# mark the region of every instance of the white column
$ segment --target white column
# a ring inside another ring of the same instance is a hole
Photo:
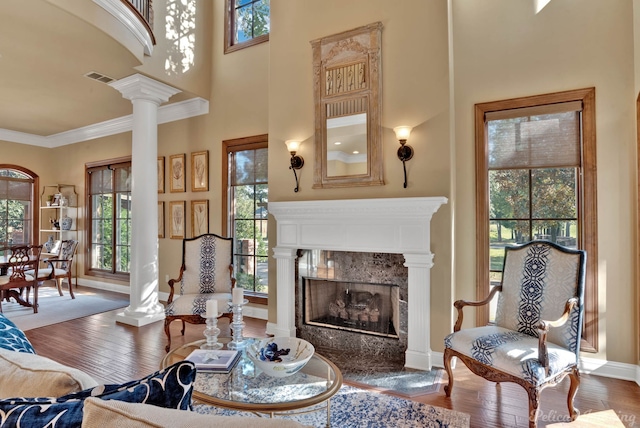
[[[430,312],[430,270],[433,265],[433,254],[404,254],[405,261],[404,266],[408,267],[408,326],[407,349],[405,355],[405,367],[424,370],[430,370],[432,365],[431,361],[430,334],[431,321]]]
[[[296,337],[295,316],[295,294],[296,290],[295,263],[297,250],[294,248],[287,248],[275,247],[273,250],[273,255],[277,260],[277,324],[269,324],[267,331],[275,336],[287,336]]]
[[[116,321],[138,327],[164,319],[164,307],[158,300],[159,271],[158,266],[158,227],[156,211],[157,203],[157,115],[159,105],[180,91],[142,75],[136,74],[109,84],[122,93],[124,98],[129,99],[133,105],[131,195],[132,193],[130,275],[130,305],[121,313],[117,314]]]

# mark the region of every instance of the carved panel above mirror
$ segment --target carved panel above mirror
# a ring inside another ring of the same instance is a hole
[[[315,145],[314,188],[328,188],[360,186],[383,185],[382,149],[380,116],[381,96],[381,38],[382,24],[379,22],[312,41],[314,81],[315,125]]]

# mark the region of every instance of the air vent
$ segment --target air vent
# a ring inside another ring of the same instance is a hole
[[[107,84],[115,80],[116,79],[114,79],[110,77],[94,71],[87,73],[84,76],[97,81]]]

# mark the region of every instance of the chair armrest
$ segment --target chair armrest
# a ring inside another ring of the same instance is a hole
[[[567,300],[563,314],[556,320],[541,320],[537,327],[539,335],[538,352],[538,357],[541,365],[544,366],[547,374],[549,373],[549,362],[547,344],[547,336],[548,332],[551,327],[557,328],[563,325],[568,321],[570,313],[574,306],[578,305],[578,298],[573,297]]]
[[[236,280],[234,276],[233,278],[233,264],[230,264],[229,267],[228,266],[230,276],[231,284],[232,289],[235,288]]]
[[[457,318],[456,322],[454,326],[454,333],[460,330],[463,320],[463,308],[466,306],[483,306],[487,304],[492,300],[496,293],[502,291],[502,286],[495,286],[484,300],[478,301],[474,301],[458,300],[454,302],[454,306],[457,310]]]
[[[185,268],[184,264],[183,264],[180,269],[178,278],[174,279],[169,279],[168,284],[170,288],[170,292],[167,301],[168,304],[172,303],[174,294],[174,284],[179,283],[182,279],[183,273]]]

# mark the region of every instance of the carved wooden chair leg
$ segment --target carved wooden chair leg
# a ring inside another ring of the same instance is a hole
[[[70,274],[67,278],[68,283],[69,293],[72,299],[75,299],[75,294],[74,296],[73,290],[71,278],[71,276]],[[63,279],[62,277],[60,280],[60,283],[62,283]]]
[[[526,388],[528,393],[529,399],[529,428],[536,428],[537,424],[536,422],[539,410],[539,398],[540,392],[537,388],[533,387],[528,387],[530,388]]]
[[[170,325],[170,324],[172,320],[166,319],[165,319],[164,323],[164,327],[165,333],[167,337],[168,341],[168,343],[165,348],[166,352],[169,352],[171,344]]]
[[[63,296],[62,287],[61,288],[62,280],[61,278],[55,278],[54,281],[56,286],[59,293],[59,296]]]
[[[186,325],[184,320],[180,320],[182,321],[182,328],[181,332],[182,336],[184,336]]]
[[[444,352],[444,364],[448,377],[448,384],[444,386],[445,392],[447,397],[450,397],[452,391],[453,385],[453,374],[451,368],[451,360],[452,356],[449,348],[446,348]]]
[[[572,421],[576,420],[580,413],[578,409],[574,407],[574,399],[576,395],[580,382],[580,374],[577,368],[574,368],[569,375],[571,383],[567,399],[567,403],[570,417]]]

